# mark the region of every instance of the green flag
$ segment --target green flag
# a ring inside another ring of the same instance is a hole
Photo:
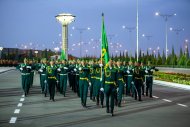
[[[101,42],[102,40],[101,45],[101,57],[102,63],[103,61],[105,65],[108,64],[109,60],[109,56],[108,43],[107,37],[105,29],[104,20],[104,16],[102,13],[102,31]]]
[[[59,59],[64,60],[65,58],[65,53],[63,49],[62,48],[61,54],[61,58]]]

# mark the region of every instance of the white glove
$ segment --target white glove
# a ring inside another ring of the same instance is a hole
[[[130,72],[128,69],[127,71],[128,75]]]
[[[39,72],[43,72],[43,70],[41,69],[39,69]]]
[[[92,85],[90,81],[89,84],[90,87]]]
[[[143,86],[144,85],[147,83],[143,82]]]
[[[56,70],[61,71],[61,69],[59,68]]]
[[[100,67],[103,67],[103,64],[99,64]]]
[[[133,81],[130,83],[134,85],[134,82]]]
[[[124,88],[125,87],[128,85],[124,84]]]
[[[22,71],[23,69],[21,66],[20,70]]]
[[[119,89],[119,88],[116,89],[118,93]]]
[[[100,78],[100,81],[102,81],[102,78]]]
[[[104,92],[104,88],[100,88],[100,91],[103,92]]]
[[[30,66],[25,67],[31,69],[31,66]]]
[[[47,80],[45,80],[44,82],[46,85],[47,81]]]
[[[64,67],[64,69],[69,69],[66,67]]]
[[[79,66],[79,70],[82,70],[81,66],[80,68]]]
[[[146,73],[149,73],[147,72],[149,71],[145,70]]]
[[[56,82],[58,83],[60,81],[57,80]]]
[[[151,73],[152,72],[155,70],[151,69]]]
[[[74,71],[76,72],[77,70],[75,67]]]

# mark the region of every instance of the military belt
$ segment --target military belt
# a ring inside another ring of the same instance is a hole
[[[105,81],[105,84],[114,84],[115,86],[115,82],[113,82]]]
[[[80,78],[80,80],[87,80],[88,82],[88,78]]]
[[[124,82],[123,78],[118,79],[119,81],[123,81]]]
[[[94,78],[99,79],[100,79],[102,78],[96,77]]]
[[[135,77],[135,79],[141,79],[142,81],[142,78],[139,78]]]
[[[20,73],[23,75],[29,75],[31,73]]]
[[[145,77],[154,77],[151,75],[145,75]]]
[[[62,75],[68,75],[66,74],[59,74]]]
[[[48,79],[56,79],[56,77],[52,76],[54,77],[48,77]]]
[[[92,79],[96,79],[96,77],[94,76],[91,77]]]
[[[45,74],[40,74],[43,75],[47,75]]]
[[[128,75],[126,76],[132,77],[134,75]]]

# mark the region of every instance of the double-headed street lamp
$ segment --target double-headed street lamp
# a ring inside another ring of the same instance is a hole
[[[56,16],[55,16],[58,22],[59,21],[61,23],[62,27],[62,48],[61,55],[61,59],[64,59],[64,55],[66,60],[67,58],[68,60],[68,25],[72,22],[74,21],[75,16],[71,15],[73,14],[65,13],[61,13],[63,14],[60,14]]]
[[[183,29],[185,28],[174,28],[170,27],[170,31],[172,31],[176,33],[176,35],[179,35],[180,32],[185,30]]]
[[[80,45],[80,57],[82,57],[82,33],[87,30],[88,30],[92,29],[90,27],[84,28],[78,28],[72,27],[73,30],[75,30],[79,31],[80,35],[80,40],[79,45],[80,43],[79,47]]]
[[[164,18],[165,22],[165,35],[166,49],[166,58],[167,60],[168,52],[168,32],[167,34],[168,30],[167,23],[169,18],[174,17],[172,16],[176,16],[175,12],[174,14],[162,14],[158,12],[155,13],[156,16],[160,16]]]

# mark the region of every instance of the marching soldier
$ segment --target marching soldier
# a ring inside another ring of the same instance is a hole
[[[145,76],[146,90],[146,95],[147,97],[149,92],[149,97],[152,98],[152,92],[153,78],[153,70],[158,71],[158,69],[155,69],[157,68],[151,66],[150,61],[148,61],[148,64],[145,69]]]
[[[42,91],[43,94],[44,92],[45,96],[46,98],[48,86],[47,85],[47,72],[46,74],[47,69],[46,71],[47,65],[47,61],[48,60],[44,59],[43,58],[42,63],[39,70],[38,70],[40,74],[40,83]]]
[[[88,92],[88,86],[91,85],[91,84],[89,75],[90,71],[88,67],[87,68],[84,61],[81,62],[81,67],[79,67],[79,87],[80,91],[79,89],[80,93],[81,103],[83,107],[86,107],[87,96]]]
[[[64,95],[64,97],[65,97],[67,86],[67,78],[68,68],[66,64],[66,60],[62,60],[62,64],[60,64],[58,69],[57,69],[59,73],[60,77],[59,79],[60,85],[60,93]]]
[[[90,99],[94,101],[95,101],[95,91],[94,87],[95,81],[95,70],[94,61],[90,61],[89,64],[90,64],[89,69],[90,67],[90,75],[91,79],[90,77],[91,81],[90,92]]]
[[[19,65],[18,67],[21,72],[22,86],[22,88],[24,92],[25,96],[29,93],[30,83],[30,79],[31,65],[30,67],[26,58],[24,59],[24,63]]]
[[[101,73],[102,69],[101,68],[103,67],[103,63],[102,65],[100,60],[99,63],[95,65],[94,69],[95,73],[94,77],[95,75],[94,90],[94,95],[96,98],[96,104],[99,105],[99,101],[101,102],[101,106],[103,109],[104,95],[103,91],[100,91],[101,85],[101,77],[102,71]]]
[[[116,83],[116,71],[113,67],[113,64],[111,59],[109,62],[109,66],[105,68],[104,67],[104,72],[102,76],[102,86],[100,90],[103,91],[104,91],[105,88],[106,104],[106,112],[109,113],[111,113],[112,117],[113,116],[114,104],[114,98],[116,91],[117,88]],[[111,101],[108,100],[111,98]],[[111,108],[111,112],[110,112],[110,108]]]
[[[117,69],[116,67],[117,71],[117,75],[116,76],[118,88],[117,90],[118,94],[118,107],[121,107],[122,96],[123,94],[125,82],[124,79],[124,69],[121,65],[121,61],[117,61]]]
[[[145,67],[143,63],[144,62],[141,62],[140,67],[141,71],[142,69],[143,75],[143,81],[145,81],[145,72],[144,74],[145,70]],[[145,84],[142,84],[142,95],[144,95],[145,89]]]
[[[49,86],[50,100],[55,101],[54,99],[55,93],[55,86],[57,82],[56,76],[57,74],[57,69],[55,65],[54,64],[54,60],[53,62],[51,59],[50,64],[51,65],[47,66],[47,72],[46,70],[47,76],[47,82]]]
[[[127,80],[126,87],[126,95],[132,95],[133,97],[134,93],[134,84],[132,84],[133,78],[133,71],[134,69],[132,61],[129,61],[129,63],[126,69],[128,70],[126,70],[127,74],[127,77],[126,82]]]
[[[141,101],[142,101],[141,96],[141,88],[142,86],[144,81],[143,80],[143,74],[144,76],[143,72],[144,74],[143,70],[140,69],[140,63],[136,63],[137,67],[136,65],[134,71],[133,80],[134,82],[133,83],[135,86],[135,100],[137,100],[137,93],[138,95],[138,100]]]

